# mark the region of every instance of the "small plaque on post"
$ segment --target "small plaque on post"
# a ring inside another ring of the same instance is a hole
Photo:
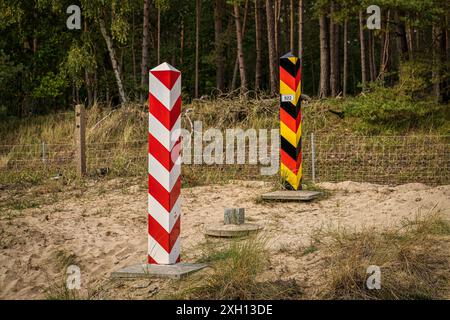
[[[290,102],[294,101],[294,95],[281,95],[281,101],[284,102]]]

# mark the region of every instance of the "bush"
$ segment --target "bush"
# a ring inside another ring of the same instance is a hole
[[[369,133],[380,133],[384,131],[405,131],[413,129],[422,129],[426,131],[430,131],[437,128],[442,128],[445,133],[450,117],[450,113],[448,105],[441,105],[434,102],[429,98],[425,98],[417,99],[424,85],[422,82],[408,81],[403,82],[408,83],[408,87],[400,85],[392,88],[387,88],[378,83],[372,84],[366,94],[339,102],[346,116],[357,118],[355,129],[365,131],[369,131]]]

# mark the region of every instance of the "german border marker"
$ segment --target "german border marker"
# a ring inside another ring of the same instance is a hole
[[[261,195],[263,200],[287,201],[309,201],[318,197],[321,192],[311,191],[302,191],[302,177],[303,173],[302,160],[302,121],[301,98],[301,58],[293,56],[290,52],[280,58],[280,137],[281,141],[280,156],[280,174],[287,190],[281,190]]]
[[[282,178],[285,180],[287,188],[293,190],[301,190],[302,176],[302,154],[301,143],[302,129],[301,98],[301,63],[300,58],[293,56],[290,52],[280,58],[280,127],[281,145],[280,154],[281,158],[280,171]]]

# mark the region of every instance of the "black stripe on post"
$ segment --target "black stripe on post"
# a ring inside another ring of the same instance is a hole
[[[288,72],[291,76],[295,78],[297,75],[300,69],[300,59],[297,59],[297,60],[296,64],[293,64],[289,58],[281,58],[280,61],[280,67],[281,67]]]
[[[289,114],[292,118],[296,119],[301,109],[300,98],[296,106],[290,102],[282,102],[280,103],[280,107]]]
[[[299,156],[301,152],[302,138],[300,138],[299,143],[297,147],[294,146],[282,136],[280,136],[281,138],[281,149],[287,153],[290,157],[296,161],[297,161],[298,157]]]

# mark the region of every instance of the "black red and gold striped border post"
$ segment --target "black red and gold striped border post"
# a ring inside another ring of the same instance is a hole
[[[300,58],[293,56],[290,52],[280,58],[280,127],[281,145],[280,152],[281,158],[280,171],[282,179],[284,180],[287,188],[293,190],[301,190],[302,174],[302,158],[301,141],[302,129],[301,98],[301,62]]]

